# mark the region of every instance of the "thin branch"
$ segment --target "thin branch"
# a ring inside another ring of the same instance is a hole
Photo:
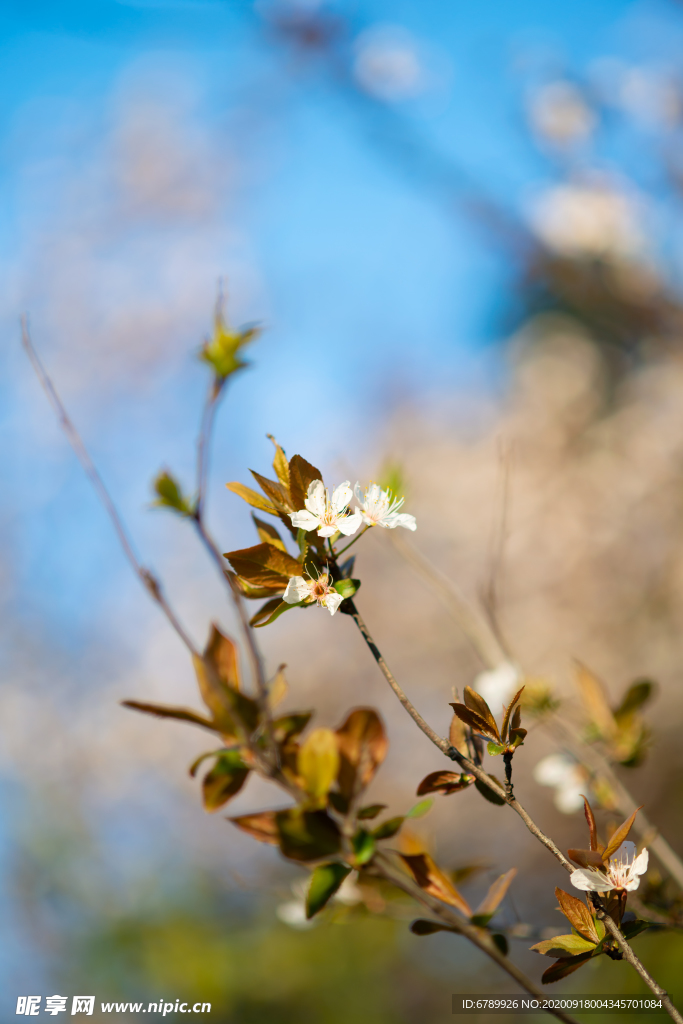
[[[624,957],[638,973],[649,988],[661,1001],[669,1016],[678,1024],[683,1024],[683,1018],[672,1002],[665,990],[655,981],[635,954],[611,916],[607,914],[600,904],[599,900],[593,899],[593,903],[598,917],[603,923],[614,939],[622,952]]]
[[[133,548],[132,542],[121,517],[103,481],[52,382],[35,350],[31,339],[26,316],[21,317],[22,344],[30,360],[37,377],[57,415],[60,425],[84,471],[91,483],[114,528],[125,556],[136,574],[152,597],[162,610],[176,633],[191,653],[196,654],[197,650],[166,599],[159,580],[152,572],[141,564]]]
[[[377,853],[373,860],[373,865],[384,878],[430,910],[432,914],[448,927],[457,931],[483,952],[522,987],[521,988],[542,1002],[546,997],[520,969],[497,949],[487,933],[465,921],[436,899],[432,898],[422,890],[384,853]],[[576,1024],[575,1019],[562,1011],[548,1008],[548,1012],[567,1024]]]

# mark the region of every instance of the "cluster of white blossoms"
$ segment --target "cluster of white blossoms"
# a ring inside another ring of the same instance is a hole
[[[333,490],[331,497],[321,480],[315,480],[309,485],[304,509],[290,514],[292,526],[307,531],[316,530],[320,538],[330,538],[340,533],[347,537],[354,535],[363,523],[366,528],[377,526],[390,529],[400,526],[415,531],[416,521],[414,516],[399,512],[405,499],[393,497],[392,493],[373,483],[363,493],[358,482],[354,488],[359,505],[352,513],[349,506],[354,494],[347,480]],[[334,615],[344,598],[335,589],[331,576],[327,572],[314,577],[291,577],[282,599],[289,604],[316,603]]]
[[[304,509],[290,514],[293,526],[306,531],[317,530],[319,536],[325,538],[330,537],[339,532],[346,536],[352,536],[362,524],[392,529],[401,526],[414,531],[416,527],[416,521],[414,516],[398,512],[404,503],[404,498],[395,498],[389,490],[384,490],[373,482],[363,493],[358,482],[355,486],[355,494],[359,505],[352,514],[349,507],[353,494],[349,481],[345,481],[334,490],[331,497],[321,480],[315,480],[309,485]]]
[[[647,871],[649,856],[646,848],[636,857],[636,844],[626,839],[609,859],[604,871],[590,868],[581,868],[574,871],[570,877],[571,885],[583,891],[607,892],[614,889],[630,891],[636,890],[640,883],[640,877]]]
[[[586,772],[573,758],[563,753],[547,755],[535,767],[533,773],[534,780],[541,785],[555,788],[554,804],[563,814],[572,814],[583,807],[584,793],[589,792],[590,786],[589,778]]]

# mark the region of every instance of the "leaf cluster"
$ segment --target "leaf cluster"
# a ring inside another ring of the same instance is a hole
[[[611,705],[606,688],[601,680],[586,666],[577,662],[575,679],[589,722],[587,736],[588,740],[599,740],[604,743],[611,758],[626,767],[635,767],[642,763],[647,753],[651,732],[642,715],[642,710],[655,694],[656,686],[652,681],[645,679],[637,680],[626,689],[617,707]]]
[[[525,687],[522,686],[503,711],[502,725],[499,731],[497,724],[488,704],[482,696],[467,685],[464,690],[464,703],[454,702],[451,706],[456,716],[470,729],[472,734],[480,736],[488,740],[487,751],[493,755],[512,753],[522,745],[527,734],[527,730],[521,727],[521,706],[519,702]]]

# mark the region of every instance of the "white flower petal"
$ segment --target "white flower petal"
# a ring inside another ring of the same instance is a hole
[[[354,514],[360,515],[364,524],[370,526],[377,525],[376,521],[369,516],[364,510],[357,507]]]
[[[644,849],[639,856],[635,858],[634,862],[631,868],[631,874],[635,876],[639,876],[643,874],[647,871],[649,859],[649,855],[647,849]]]
[[[362,521],[362,516],[358,513],[354,513],[351,515],[346,517],[342,517],[337,520],[337,529],[346,536],[350,536],[356,532],[361,525]]]
[[[572,814],[579,810],[584,806],[583,801],[583,795],[581,791],[585,786],[581,784],[578,785],[572,781],[567,784],[562,784],[557,786],[554,798],[555,805],[563,814]]]
[[[309,486],[305,503],[305,508],[320,519],[323,519],[326,509],[326,497],[324,485],[322,480],[314,480]]]
[[[349,481],[345,481],[334,490],[331,501],[332,510],[337,514],[341,513],[353,497],[353,493],[349,485]]]
[[[363,493],[359,482],[357,481],[354,487],[354,491],[356,498],[359,503],[363,504]]]
[[[305,531],[309,531],[315,529],[320,526],[321,521],[319,517],[306,510],[302,510],[294,513],[290,513],[290,518],[294,527]]]
[[[573,871],[570,877],[571,884],[576,888],[582,891],[590,891],[605,892],[614,888],[611,881],[603,874],[590,869],[578,869]]]
[[[327,608],[331,615],[334,615],[339,606],[343,600],[340,594],[335,591],[332,591],[326,595],[324,599],[324,606]]]
[[[303,577],[292,577],[289,581],[282,599],[287,603],[295,604],[309,596],[309,587]]]
[[[318,531],[318,536],[322,538],[333,537],[338,531],[338,525],[322,525]]]
[[[388,517],[395,521],[390,524],[390,528],[395,528],[397,525],[408,529],[412,531],[416,531],[416,521],[415,517],[409,514],[401,513],[399,514],[395,514],[390,517]]]
[[[612,862],[619,863],[625,862],[630,864],[635,858],[637,848],[635,842],[625,839],[609,859],[610,865]]]
[[[575,762],[565,754],[551,754],[539,761],[533,771],[533,777],[536,782],[545,786],[558,786],[567,784],[571,777],[572,772],[575,766]]]

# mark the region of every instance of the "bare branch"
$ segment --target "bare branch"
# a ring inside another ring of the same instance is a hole
[[[197,650],[166,599],[159,580],[151,571],[143,566],[136,555],[126,527],[104,483],[51,380],[39,358],[31,339],[26,315],[21,318],[22,344],[30,360],[37,377],[57,415],[60,424],[73,450],[111,521],[127,560],[146,589],[165,614],[173,629],[191,653],[196,654]]]

